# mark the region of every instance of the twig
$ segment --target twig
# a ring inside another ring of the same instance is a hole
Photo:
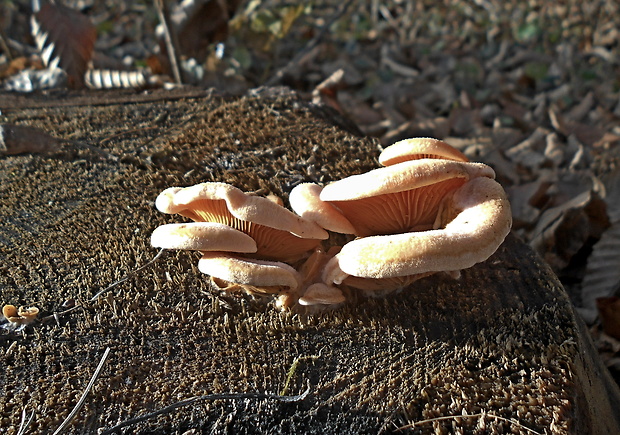
[[[7,39],[2,28],[0,28],[0,49],[5,53],[9,61],[13,61],[14,57],[10,48],[7,43]]]
[[[100,155],[105,158],[114,161],[118,161],[119,159],[118,157],[100,148],[83,142],[70,139],[58,139],[61,141],[79,147],[85,148],[99,154]]]
[[[88,301],[93,302],[99,298],[103,294],[116,286],[120,284],[152,264],[161,256],[164,251],[163,247],[155,256],[154,258],[147,263],[132,271],[130,271],[127,275],[122,278],[111,284],[107,287],[99,292]]]
[[[76,405],[67,417],[53,434],[54,435],[60,434],[68,426],[75,416],[79,411],[83,405],[85,401],[88,394],[92,388],[101,371],[110,352],[110,348],[107,347],[98,365],[89,382]]]
[[[308,360],[315,361],[321,357],[321,353],[323,349],[321,349],[318,355],[301,356],[297,356],[294,360],[291,366],[288,371],[284,386],[280,393],[281,396],[285,396],[287,394],[290,382],[293,376],[297,370],[300,362]]]
[[[134,270],[129,272],[127,275],[111,284],[107,287],[100,291],[88,301],[93,302],[98,299],[101,295],[115,287],[149,266],[153,264],[163,253],[164,249],[160,249],[160,250],[150,261],[145,264]],[[76,305],[72,307],[60,312],[55,312],[51,314],[40,319],[41,323],[46,323],[52,320],[58,321],[58,318],[67,314],[79,308],[83,308],[83,305]]]
[[[307,43],[303,50],[302,50],[290,61],[282,68],[275,73],[270,79],[266,81],[265,86],[273,86],[281,80],[287,72],[291,70],[303,57],[317,46],[323,39],[331,27],[348,9],[353,2],[353,0],[347,0],[339,11],[338,11],[332,16],[330,20],[323,25],[315,37]]]
[[[25,407],[22,412],[22,417],[21,421],[20,426],[16,435],[23,435],[25,434],[28,427],[32,421],[34,416],[34,411],[32,411],[29,418],[27,422],[26,421],[26,407]]]
[[[83,307],[80,305],[76,305],[72,307],[60,312],[55,312],[51,314],[40,319],[41,323],[46,323],[52,320],[56,320],[57,324],[59,322],[59,318],[77,309]]]
[[[155,0],[156,8],[159,16],[160,22],[164,29],[164,36],[168,57],[175,82],[178,84],[182,84],[182,77],[180,73],[178,51],[176,47],[179,46],[175,31],[172,27],[172,23],[170,22],[169,15],[166,3],[166,0]]]
[[[538,435],[544,435],[540,433],[525,426],[519,422],[517,420],[500,416],[490,413],[478,413],[476,414],[454,415],[437,417],[424,420],[417,421],[407,425],[398,428],[397,430],[401,430],[414,428],[418,425],[439,421],[460,418],[472,418],[489,417],[515,425],[521,428],[530,433]]]
[[[169,413],[181,407],[189,405],[201,400],[229,400],[252,399],[265,399],[288,403],[297,402],[305,399],[310,391],[310,384],[308,383],[307,389],[301,394],[293,396],[285,396],[273,394],[249,393],[213,394],[193,397],[180,401],[154,412],[125,421],[115,426],[100,432],[99,435],[107,435],[112,434],[121,429],[147,420],[160,415]]]

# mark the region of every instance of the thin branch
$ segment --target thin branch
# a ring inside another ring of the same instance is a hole
[[[513,424],[526,431],[533,434],[540,435],[544,435],[540,433],[525,426],[519,422],[517,420],[500,416],[490,413],[478,413],[476,414],[454,415],[437,417],[424,420],[417,421],[407,425],[398,428],[397,430],[412,429],[419,425],[424,424],[431,423],[437,421],[447,420],[459,418],[470,418],[491,417],[491,418]]]
[[[136,274],[152,264],[161,256],[164,251],[164,247],[155,255],[155,257],[145,264],[134,270],[129,272],[127,275],[122,278],[111,284],[107,287],[99,292],[88,301],[93,302],[98,299],[101,295],[110,290],[116,286],[127,280]]]
[[[177,84],[182,84],[182,78],[179,66],[179,55],[177,47],[179,47],[178,40],[176,36],[176,32],[170,21],[169,14],[166,3],[166,0],[155,0],[156,8],[159,16],[160,22],[164,29],[164,37],[167,53],[174,79]]]
[[[6,55],[9,61],[13,61],[14,57],[10,48],[7,42],[7,39],[5,34],[4,33],[3,29],[0,28],[0,48]]]
[[[115,426],[98,433],[101,435],[109,435],[114,433],[121,429],[147,420],[163,414],[167,414],[177,409],[194,403],[199,401],[208,400],[239,400],[246,399],[273,400],[288,403],[296,402],[304,400],[310,392],[310,384],[308,383],[307,389],[301,394],[293,396],[285,396],[273,394],[251,393],[213,394],[193,397],[180,401],[154,412],[125,421]]]
[[[317,35],[307,43],[303,50],[301,50],[289,63],[275,73],[265,84],[265,86],[273,86],[279,82],[289,70],[299,63],[299,61],[318,45],[323,39],[331,27],[348,9],[353,2],[353,0],[347,0],[339,11],[338,11],[332,16],[330,20],[321,27]]]
[[[53,434],[54,435],[61,434],[64,430],[70,423],[79,411],[83,405],[85,401],[88,394],[92,388],[101,371],[110,352],[110,348],[107,347],[94,373],[76,405],[67,417]]]

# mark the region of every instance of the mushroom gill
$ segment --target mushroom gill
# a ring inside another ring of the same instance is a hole
[[[399,163],[362,174],[349,177],[327,185],[320,193],[321,200],[337,208],[354,227],[356,236],[361,237],[427,230],[432,228],[442,201],[449,193],[454,191],[471,179],[478,177],[494,178],[494,171],[489,167],[482,164],[440,159],[418,159]]]
[[[276,203],[266,198],[249,195],[234,187],[223,183],[203,183],[198,185],[182,188],[169,188],[162,192],[156,200],[157,209],[165,213],[178,213],[197,222],[207,222],[221,224],[241,232],[253,239],[257,249],[253,252],[229,249],[233,252],[245,252],[247,257],[290,262],[298,260],[319,245],[321,239],[327,238],[327,233],[316,224],[305,220]],[[163,247],[178,248],[175,246],[159,246]]]
[[[346,244],[338,254],[325,266],[324,277],[326,282],[340,284],[350,276],[362,278],[382,279],[434,273],[443,271],[450,272],[470,267],[489,258],[497,249],[510,231],[512,221],[510,205],[503,190],[499,184],[490,178],[478,177],[465,184],[447,197],[441,228],[426,231],[410,232],[392,235],[381,235],[359,238]]]

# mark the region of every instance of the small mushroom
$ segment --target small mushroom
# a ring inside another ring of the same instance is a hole
[[[270,259],[285,261],[294,261],[302,257],[318,245],[320,240],[328,237],[327,232],[316,224],[298,216],[268,198],[250,195],[230,185],[223,183],[204,183],[184,188],[175,187],[166,189],[158,197],[155,203],[158,210],[170,214],[178,213],[197,222],[219,223],[244,233],[252,238],[256,244],[255,258]],[[201,231],[196,227],[185,227],[176,231],[177,237],[184,238],[180,235],[187,231],[187,238],[195,238],[195,231]],[[173,250],[176,245],[170,245]]]
[[[230,283],[253,286],[259,288],[273,288],[267,293],[278,293],[275,289],[276,287],[288,290],[296,289],[300,283],[299,275],[295,269],[289,265],[281,262],[268,261],[238,257],[227,253],[217,252],[205,252],[199,261],[198,266],[200,271],[213,276]]]
[[[192,223],[172,224],[168,224],[157,227],[153,232],[151,236],[151,246],[160,248],[188,250],[215,251],[224,251],[244,253],[255,253],[257,250],[256,242],[248,235],[240,231],[226,225],[212,222],[190,222]]]
[[[355,233],[355,229],[349,220],[335,207],[329,203],[321,200],[320,195],[322,187],[312,183],[302,183],[294,188],[291,192],[289,197],[289,201],[293,210],[303,218],[317,223],[318,225],[327,230],[344,234],[351,234]]]
[[[327,285],[323,283],[312,283],[305,291],[302,297],[300,297],[298,301],[300,305],[308,306],[323,305],[337,305],[345,302],[346,298],[340,289],[332,285]]]
[[[25,325],[32,323],[38,315],[39,309],[35,307],[22,307],[17,308],[13,305],[8,304],[4,306],[2,311],[5,318],[14,326]]]

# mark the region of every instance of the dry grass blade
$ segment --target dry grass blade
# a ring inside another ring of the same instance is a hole
[[[431,423],[439,421],[454,419],[459,418],[483,418],[488,417],[515,425],[520,429],[530,433],[538,435],[542,435],[542,433],[529,428],[523,425],[514,419],[507,418],[499,416],[494,414],[482,412],[482,413],[473,414],[455,415],[445,416],[432,418],[424,420],[417,421],[413,423],[400,427],[396,430],[412,429],[419,425]]]
[[[26,434],[27,429],[32,421],[34,416],[34,411],[31,412],[30,416],[26,422],[26,408],[24,408],[22,412],[22,417],[21,421],[20,426],[16,435],[22,435]]]
[[[100,435],[108,435],[114,433],[123,428],[142,422],[160,415],[169,413],[179,408],[190,405],[196,402],[204,400],[241,400],[245,399],[272,400],[288,403],[298,402],[304,400],[310,392],[310,383],[302,394],[291,396],[285,396],[273,394],[247,393],[213,394],[193,397],[180,401],[161,409],[151,413],[125,421],[115,426],[100,432]]]
[[[62,423],[56,430],[53,435],[61,434],[70,423],[79,411],[83,405],[88,394],[92,388],[100,373],[110,352],[109,346],[105,351],[94,373],[76,405],[67,417]]]

